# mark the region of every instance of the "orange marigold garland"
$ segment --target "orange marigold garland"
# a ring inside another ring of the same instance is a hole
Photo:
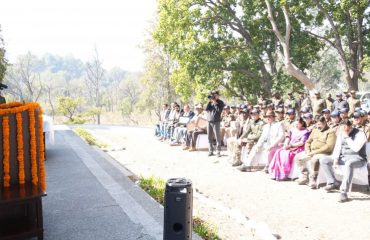
[[[3,131],[3,158],[4,178],[4,187],[10,187],[10,171],[9,156],[10,152],[9,139],[9,119],[6,115],[5,117],[4,115],[2,123]]]
[[[31,164],[31,169],[32,181],[33,185],[37,185],[38,181],[37,161],[37,156],[36,147],[37,149],[36,142],[36,136],[35,123],[35,119],[34,108],[30,108],[32,109],[29,109],[29,120],[30,140],[30,144]]]
[[[23,133],[23,121],[21,112],[16,114],[17,128],[17,148],[18,152],[17,156],[19,169],[18,173],[19,179],[19,183],[22,184],[20,185],[25,184],[25,178],[24,159],[24,152]]]
[[[44,153],[45,148],[44,143],[43,126],[42,111],[41,107],[38,108],[39,112],[39,119],[38,117],[39,123],[39,132],[40,150],[40,182],[42,191],[46,192],[45,165],[44,163],[45,159],[45,151]]]

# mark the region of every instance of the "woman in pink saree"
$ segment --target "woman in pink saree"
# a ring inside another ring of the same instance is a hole
[[[309,136],[310,132],[306,128],[307,126],[304,120],[301,117],[296,124],[296,127],[291,128],[287,134],[285,141],[283,146],[276,151],[274,155],[272,160],[269,165],[269,173],[271,178],[278,180],[283,180],[287,179],[290,173],[295,155],[300,152],[304,150],[304,145]]]

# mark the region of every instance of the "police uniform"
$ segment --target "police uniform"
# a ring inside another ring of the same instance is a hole
[[[350,117],[355,111],[356,106],[357,107],[361,107],[361,104],[360,100],[355,98],[356,97],[350,96],[352,97],[349,97],[347,101],[349,106],[349,113]]]
[[[316,99],[314,99],[312,104],[313,112],[314,119],[317,119],[321,114],[323,109],[324,110],[326,107],[326,103],[325,99],[324,99],[320,97],[320,93],[315,93],[316,97]]]
[[[234,159],[234,163],[241,164],[241,151],[244,144],[247,152],[249,152],[253,146],[258,140],[262,133],[262,129],[264,124],[263,120],[259,118],[260,119],[256,120],[251,119],[246,129],[241,135],[239,139],[241,140],[242,144],[235,147],[234,154],[233,153]]]

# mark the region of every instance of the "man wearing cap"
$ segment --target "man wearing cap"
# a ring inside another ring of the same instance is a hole
[[[284,104],[283,99],[282,99],[280,94],[277,92],[276,91],[273,95],[272,102],[274,106],[275,109],[279,107],[280,105]]]
[[[288,92],[288,100],[287,98],[284,104],[286,106],[291,106],[288,108],[291,108],[295,110],[297,113],[298,109],[298,101],[296,100],[295,99],[293,95],[293,92],[289,91],[291,92]]]
[[[352,115],[353,121],[353,123],[354,127],[359,129],[363,131],[365,134],[367,138],[367,142],[369,142],[370,140],[370,128],[368,124],[366,124],[366,123],[363,119],[364,114],[363,113],[359,111],[360,112],[354,112],[353,117]]]
[[[207,117],[204,111],[203,112],[203,108],[202,104],[199,103],[195,105],[194,115],[187,125],[187,131],[185,139],[185,146],[183,150],[195,151],[196,144],[197,138],[200,134],[205,134],[206,132],[207,124],[206,117]]]
[[[303,119],[304,114],[305,114],[310,112],[308,108],[306,107],[302,108],[301,108],[299,117],[302,117]]]
[[[222,118],[220,130],[221,134],[221,139],[223,140],[226,134],[226,137],[230,137],[231,135],[231,122],[236,120],[235,117],[235,115],[230,112],[230,106],[228,106],[226,105],[222,113],[221,118]]]
[[[238,143],[233,155],[234,159],[233,166],[236,166],[241,164],[241,150],[244,145],[246,148],[247,153],[249,153],[253,146],[258,140],[261,135],[264,123],[261,119],[259,110],[255,109],[253,109],[251,113],[252,118],[248,125],[247,129],[241,134],[237,142]]]
[[[249,116],[249,109],[245,108],[241,110],[242,121],[240,121],[240,123],[241,127],[240,127],[238,132],[237,132],[236,136],[229,137],[227,140],[227,149],[230,154],[231,158],[230,159],[232,166],[237,166],[241,164],[240,158],[240,154],[239,156],[237,155],[238,141],[243,133],[248,132],[250,127],[250,122],[252,121]]]
[[[338,188],[339,184],[334,175],[334,169],[336,169],[338,165],[344,165],[343,177],[342,182],[340,186],[340,193],[339,202],[343,202],[348,201],[347,193],[351,184],[353,176],[353,170],[356,168],[360,168],[367,164],[366,147],[366,136],[364,132],[358,129],[353,127],[352,122],[346,118],[341,124],[341,130],[336,142],[333,152],[331,156],[327,156],[320,158],[320,164],[323,171],[326,177],[327,183],[325,190],[329,192]]]
[[[361,103],[359,99],[356,98],[356,91],[352,90],[351,89],[350,94],[351,95],[347,100],[349,107],[349,115],[352,116],[352,115],[355,111],[356,107],[361,107]]]
[[[326,108],[326,103],[325,99],[321,98],[320,92],[315,92],[315,99],[314,99],[312,104],[313,112],[314,119],[318,119],[320,117],[322,110]]]
[[[341,93],[337,93],[336,95],[336,99],[333,104],[332,109],[334,111],[340,111],[342,109],[347,108],[348,110],[349,106],[347,101],[343,100],[342,95]]]
[[[309,110],[307,111],[310,111],[312,107],[312,102],[309,96],[303,92],[301,92],[300,99],[300,110],[305,109],[305,108]]]
[[[279,109],[275,110],[275,112],[277,116],[276,115],[276,120],[279,122],[284,122],[285,118],[284,117],[284,109],[282,108],[277,108]]]
[[[330,114],[331,118],[331,121],[329,126],[336,134],[338,137],[339,130],[339,126],[342,120],[340,116],[340,113],[338,111],[334,111]]]
[[[243,165],[238,168],[241,171],[250,171],[252,166],[259,165],[260,161],[265,161],[267,158],[267,163],[264,162],[266,170],[274,154],[278,147],[279,143],[283,142],[284,138],[284,128],[282,122],[275,122],[275,115],[273,111],[267,111],[265,118],[267,119],[267,123],[263,126],[261,135],[256,144],[252,148],[247,158],[243,163]]]
[[[326,106],[327,104],[326,108],[330,110],[332,109],[332,106],[334,102],[334,100],[331,95],[330,92],[327,96],[326,101]]]
[[[330,125],[331,120],[330,111],[329,109],[324,109],[322,112],[322,116],[324,117],[328,125]]]
[[[343,93],[343,98],[346,102],[348,100],[350,96],[349,92],[351,91],[348,90],[344,90]]]
[[[313,119],[313,115],[310,113],[305,113],[303,116],[303,118],[306,123],[307,127],[306,127],[309,132],[313,132],[312,131],[315,127],[315,120]]]
[[[294,159],[299,169],[299,175],[298,184],[301,185],[307,184],[309,179],[309,186],[313,189],[317,187],[316,180],[318,175],[319,165],[319,158],[325,155],[331,154],[335,144],[336,136],[334,130],[330,129],[324,117],[320,117],[317,123],[317,128],[313,129],[313,130],[305,144],[305,151],[297,154]],[[309,169],[307,169],[307,162],[309,162]],[[308,170],[310,174],[308,178]]]
[[[286,113],[286,114],[288,117],[288,118],[284,120],[284,126],[285,132],[288,132],[290,128],[294,127],[294,125],[296,117],[295,110],[293,109],[288,109]]]
[[[341,120],[349,119],[349,113],[348,115],[349,109],[347,108],[343,108],[339,110],[341,118],[343,119]]]
[[[209,144],[209,152],[208,156],[212,156],[213,155],[214,147],[213,143],[214,137],[216,140],[216,145],[217,157],[221,157],[221,144],[222,138],[221,140],[220,130],[221,114],[225,105],[223,101],[219,99],[219,92],[217,91],[212,91],[208,97],[209,97],[209,102],[206,107],[208,124],[207,129],[208,138]]]

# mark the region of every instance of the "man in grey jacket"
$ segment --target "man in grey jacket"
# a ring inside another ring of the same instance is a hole
[[[340,196],[339,201],[342,202],[348,201],[347,193],[353,177],[354,168],[360,168],[364,166],[367,162],[366,153],[366,144],[367,140],[366,136],[364,132],[358,129],[353,127],[351,121],[347,119],[342,121],[341,126],[342,130],[337,138],[335,146],[333,152],[331,156],[326,156],[320,159],[320,164],[325,174],[327,181],[327,185],[324,189],[328,192],[338,188],[339,184],[335,178],[333,169],[337,168],[338,165],[344,165],[344,173],[341,185],[340,186]]]

